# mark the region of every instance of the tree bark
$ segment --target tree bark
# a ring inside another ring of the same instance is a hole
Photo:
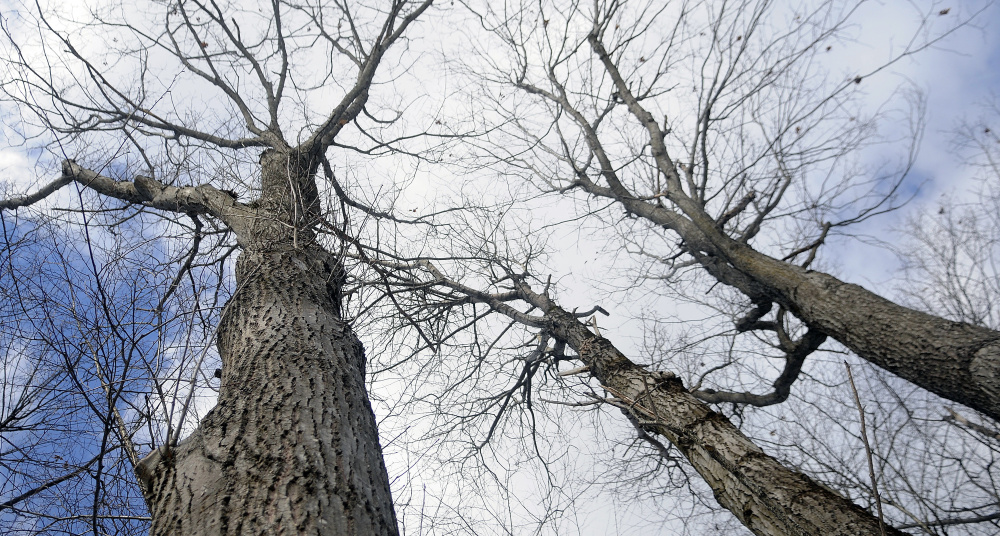
[[[1000,332],[962,322],[952,321],[898,305],[858,285],[846,283],[830,275],[810,270],[775,259],[725,235],[703,210],[686,200],[685,220],[670,210],[632,197],[619,198],[588,186],[589,192],[617,199],[632,213],[677,232],[697,259],[714,278],[739,290],[752,300],[779,303],[808,325],[817,329],[844,345],[860,357],[931,392],[979,411],[1000,422]]]
[[[572,347],[605,389],[615,396],[614,403],[645,431],[662,435],[679,449],[712,489],[717,500],[755,534],[765,536],[853,536],[882,534],[900,536],[905,534],[889,526],[880,527],[880,520],[864,509],[767,455],[724,417],[694,397],[673,374],[646,370],[625,357],[610,341],[593,333],[574,316],[522,284],[518,289],[526,301],[544,310],[552,334]]]
[[[232,298],[219,331],[218,344],[223,363],[222,387],[218,403],[191,436],[172,449],[162,448],[140,463],[140,475],[147,482],[153,519],[151,535],[308,534],[337,535],[388,535],[397,533],[387,474],[382,459],[375,421],[365,390],[363,347],[338,312],[339,283],[343,275],[335,258],[317,247],[296,251],[244,252],[238,262],[238,293]]]
[[[756,282],[767,297],[781,304],[805,322],[838,341],[864,359],[944,398],[961,403],[1000,421],[1000,332],[962,322],[956,322],[903,307],[857,285],[846,283],[824,273],[807,270],[769,257],[741,244],[731,242],[725,254],[732,266]]]
[[[245,534],[396,535],[398,530],[375,421],[365,387],[365,357],[361,343],[339,313],[344,270],[339,260],[314,242],[311,228],[318,219],[319,209],[315,194],[314,165],[282,165],[282,158],[296,164],[299,155],[268,151],[262,159],[264,183],[260,217],[239,240],[245,247],[236,265],[237,290],[227,305],[218,332],[218,347],[223,365],[219,404],[203,419],[195,433],[175,446],[165,445],[140,462],[137,471],[146,486],[153,522],[150,535],[230,535]],[[281,178],[280,169],[292,170]]]

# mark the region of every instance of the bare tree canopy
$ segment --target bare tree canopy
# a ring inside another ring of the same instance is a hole
[[[0,185],[0,297],[0,524],[13,534],[453,534],[600,533],[587,523],[592,497],[614,497],[673,533],[786,535],[989,534],[998,528],[1000,381],[996,136],[985,120],[961,127],[956,147],[980,173],[979,199],[943,199],[937,212],[916,207],[901,228],[899,290],[858,286],[837,275],[832,253],[919,194],[914,176],[928,102],[916,86],[904,86],[872,113],[862,87],[989,19],[989,5],[911,4],[912,21],[878,60],[837,72],[833,52],[851,47],[868,2],[817,1],[791,6],[765,0],[653,2],[293,1],[103,0],[85,3],[3,2],[1,132],[27,173]],[[873,148],[901,156],[881,169],[866,164]],[[597,280],[572,248],[596,251]]]
[[[835,339],[861,357],[934,393],[1000,419],[1000,333],[974,325],[962,324],[901,307],[869,291],[807,268],[829,232],[892,208],[892,195],[905,176],[905,169],[883,190],[873,186],[873,199],[854,200],[850,210],[833,213],[839,196],[869,178],[853,177],[814,189],[808,183],[816,168],[863,141],[864,129],[822,130],[845,114],[841,99],[868,74],[835,84],[828,96],[802,95],[812,87],[788,88],[788,75],[801,76],[800,68],[826,47],[851,10],[824,2],[794,17],[823,26],[809,34],[759,40],[755,33],[770,34],[767,2],[725,6],[716,16],[699,18],[699,6],[667,8],[677,21],[671,33],[646,56],[632,57],[642,50],[639,31],[659,21],[663,12],[651,7],[638,10],[613,2],[550,12],[563,21],[545,24],[538,38],[522,30],[536,21],[500,17],[483,25],[502,24],[495,34],[507,45],[516,69],[506,81],[510,87],[536,99],[560,128],[524,132],[523,138],[552,161],[551,173],[528,178],[560,193],[580,189],[596,199],[611,200],[624,211],[678,237],[680,246],[660,256],[678,264],[693,260],[720,282],[738,289],[755,306],[736,329],[768,329],[766,324],[756,324],[776,305],[813,330]],[[781,220],[789,209],[816,221],[815,237],[804,245],[757,238],[772,220]],[[694,74],[695,112],[673,120],[667,110],[670,94]],[[680,58],[695,42],[701,51],[700,73],[689,73]],[[789,207],[789,189],[799,184],[813,200],[808,206]],[[765,118],[776,124],[761,124],[762,107],[776,105],[779,98],[787,109],[784,116]],[[511,154],[512,166],[520,165],[523,157]],[[805,255],[802,267],[788,262]],[[518,109],[509,108],[516,129]],[[773,257],[757,249],[778,250]],[[915,52],[906,47],[898,56]]]

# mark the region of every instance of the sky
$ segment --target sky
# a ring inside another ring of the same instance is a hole
[[[984,109],[997,95],[996,90],[1000,85],[1000,41],[996,30],[1000,25],[1000,10],[990,5],[971,23],[937,45],[893,66],[885,73],[864,82],[873,102],[877,103],[902,85],[911,85],[921,91],[926,99],[925,127],[912,175],[904,190],[914,195],[913,202],[901,211],[871,220],[859,231],[889,241],[895,241],[891,231],[902,227],[907,214],[934,209],[941,196],[946,194],[958,200],[974,198],[977,187],[975,170],[969,168],[956,147],[956,129],[965,121],[973,122],[982,116]],[[881,285],[893,277],[899,267],[891,253],[881,248],[869,248],[856,241],[837,243],[835,255],[843,265],[843,276],[853,282]],[[870,60],[878,60],[878,51],[884,51],[913,19],[892,13],[900,3],[887,2],[870,5],[859,19],[866,21],[861,29],[859,53],[852,57],[865,59],[865,48],[874,52]],[[943,18],[959,16],[961,9],[976,9],[972,3],[940,2],[929,8],[929,12],[951,10]],[[881,154],[870,154],[869,159],[878,159]]]

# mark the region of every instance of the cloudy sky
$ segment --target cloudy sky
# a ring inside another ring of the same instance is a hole
[[[927,13],[938,13],[948,10],[947,14],[932,17],[931,22],[967,15],[974,10],[984,10],[968,24],[932,47],[892,65],[888,70],[863,82],[874,107],[901,87],[911,86],[922,91],[926,101],[925,129],[915,166],[909,181],[910,188],[919,187],[913,203],[904,210],[868,221],[863,232],[892,242],[889,230],[901,226],[907,215],[915,211],[931,210],[941,195],[946,194],[960,200],[974,197],[977,186],[974,169],[967,166],[956,146],[956,131],[965,122],[976,122],[1000,89],[1000,10],[983,2],[937,2],[920,6]],[[915,20],[910,2],[869,3],[860,14],[859,39],[848,58],[837,58],[840,65],[854,61],[861,65],[877,63],[893,46],[900,47],[901,37],[913,31]],[[845,276],[857,282],[881,283],[892,277],[897,265],[889,251],[867,248],[853,241],[840,244]],[[883,154],[869,152],[867,156],[875,161]],[[894,125],[890,123],[881,126],[888,131]]]

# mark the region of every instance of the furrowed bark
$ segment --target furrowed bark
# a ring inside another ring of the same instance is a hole
[[[240,240],[245,246],[236,266],[237,291],[228,304],[218,332],[218,348],[223,362],[221,390],[217,406],[202,420],[196,432],[176,446],[163,446],[138,464],[137,471],[149,490],[146,498],[153,516],[152,536],[171,535],[315,534],[320,535],[395,535],[398,531],[375,421],[365,387],[365,358],[362,346],[340,314],[341,285],[345,273],[338,259],[314,243],[311,229],[318,211],[312,165],[299,166],[298,156],[267,151],[262,158],[264,196],[260,202],[269,218],[260,218]]]
[[[619,406],[648,432],[662,435],[681,451],[712,489],[718,502],[730,511],[755,534],[771,536],[852,536],[881,534],[880,521],[867,511],[800,473],[786,467],[767,455],[723,416],[695,398],[673,374],[646,370],[634,364],[606,339],[593,333],[574,316],[551,302],[547,297],[534,293],[522,285],[519,289],[526,300],[544,311],[552,334],[573,348],[606,390],[618,399]],[[885,534],[901,536],[905,534],[886,525]]]
[[[769,297],[784,306],[802,320],[840,342],[859,356],[944,398],[955,401],[982,412],[995,420],[1000,420],[1000,332],[961,322],[956,322],[903,307],[857,285],[846,283],[824,273],[811,271],[768,257],[745,246],[734,243],[727,250],[728,260],[736,269],[750,277],[766,290]]]
[[[961,322],[952,321],[898,305],[858,285],[846,283],[825,273],[813,271],[772,258],[724,235],[704,212],[692,211],[693,217],[678,224],[675,212],[634,198],[618,199],[630,212],[677,232],[709,273],[721,282],[737,288],[755,302],[764,300],[779,303],[805,323],[843,344],[858,356],[939,396],[966,405],[1000,422],[1000,332]]]

